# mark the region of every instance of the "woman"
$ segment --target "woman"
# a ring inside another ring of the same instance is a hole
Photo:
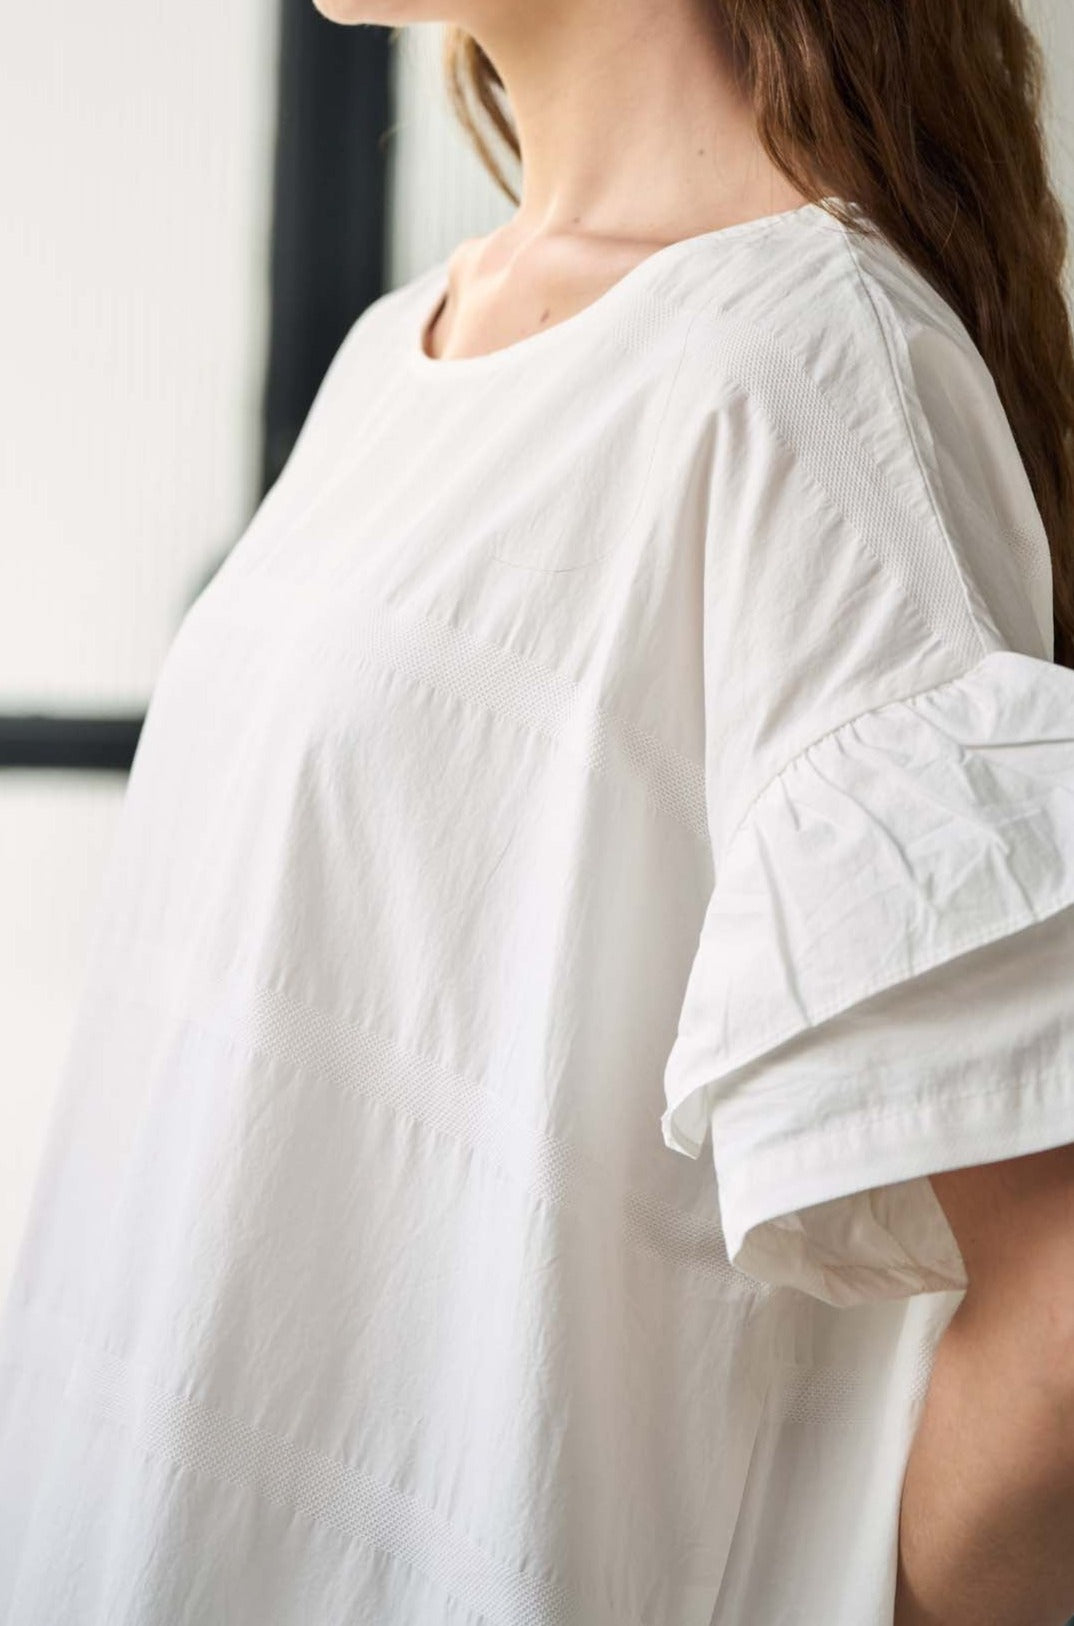
[[[1074,1121],[1074,462],[1074,357],[1061,283],[1065,228],[1041,157],[1039,51],[1010,0],[467,1],[453,12],[448,54],[459,112],[521,154],[524,186],[513,218],[373,303],[345,337],[282,477],[180,628],[157,682],[126,797],[56,1115],[6,1316],[0,1415],[0,1621],[14,1626],[842,1626],[1058,1623],[1074,1610],[1069,1282]],[[431,0],[339,0],[338,20],[394,26],[440,16]]]

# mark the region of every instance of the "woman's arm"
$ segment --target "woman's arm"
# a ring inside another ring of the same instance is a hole
[[[1064,1626],[1074,1614],[1074,1147],[1064,1146],[1041,1153],[931,1176],[932,1184],[960,1246],[969,1286],[938,1347],[922,1417],[912,1445],[903,1488],[899,1538],[900,1558],[894,1626]]]

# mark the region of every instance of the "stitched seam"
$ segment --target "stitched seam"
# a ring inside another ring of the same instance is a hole
[[[969,626],[976,635],[982,651],[987,651],[987,645],[981,628],[973,612],[965,575],[959,564],[951,535],[940,510],[933,484],[927,472],[907,402],[907,381],[893,354],[888,328],[880,313],[876,295],[882,297],[889,321],[897,318],[885,289],[863,267],[857,247],[851,241],[845,229],[840,236],[867,300],[879,333],[899,404],[907,436],[924,490],[953,570],[961,588]]]
[[[815,382],[798,354],[758,325],[731,313],[715,299],[696,309],[695,317],[705,315],[729,324],[732,331],[759,345],[761,353],[770,352],[791,375],[803,381],[803,387],[818,396],[829,413],[842,424],[841,415]],[[961,653],[961,642],[952,642],[929,614],[926,600],[909,588],[906,575],[909,560],[911,581],[915,579],[912,558],[904,551],[901,557],[866,543],[869,553],[895,581],[902,596],[923,616],[924,621],[953,653]],[[852,438],[860,460],[902,523],[907,526],[909,536],[924,534],[917,520],[910,514],[883,469],[856,437]],[[954,562],[949,536],[939,522],[934,495],[926,480],[929,505],[944,543],[943,557],[947,560],[946,585],[966,605],[968,601],[965,578]],[[809,455],[807,469],[836,512],[857,531],[861,530],[853,510],[831,490]],[[973,649],[972,657],[955,677],[962,677],[992,651],[986,643],[981,630],[971,613],[966,623]],[[905,424],[907,420],[906,406],[888,347],[888,341],[874,304],[869,302],[894,382]],[[750,801],[724,845],[725,853],[756,801],[789,764],[783,764]],[[754,398],[749,378],[739,379],[731,366],[729,373],[748,400]],[[841,225],[840,235],[853,267],[857,272],[857,260],[850,251],[846,228]],[[667,307],[668,303],[657,290],[647,295],[653,302]],[[916,465],[921,473],[921,460],[917,442],[910,436]],[[775,423],[772,430],[784,444],[787,439]],[[825,732],[830,734],[849,720],[845,720]]]
[[[845,1113],[841,1121],[826,1123],[823,1131],[804,1129],[794,1135],[794,1144],[746,1155],[745,1161],[766,1164],[776,1178],[792,1173],[808,1172],[830,1161],[830,1141],[833,1137],[848,1143],[860,1137],[861,1132],[873,1126],[924,1118],[930,1106],[940,1108],[969,1101],[989,1099],[1021,1091],[1026,1087],[1020,1078],[1002,1084],[985,1086],[956,1091],[946,1091],[932,1102],[909,1105],[899,1104],[882,1111]],[[1061,1086],[1060,1099],[1074,1104],[1074,1073],[1049,1069],[1038,1083],[1051,1091],[1057,1078]],[[826,1154],[804,1171],[800,1162],[792,1162],[793,1155],[800,1152],[803,1145],[815,1147]],[[842,1195],[848,1196],[874,1188],[868,1185]],[[793,1212],[782,1208],[779,1213]],[[757,1174],[751,1173],[751,1184]],[[882,1184],[892,1183],[888,1178]]]
[[[732,845],[743,829],[758,802],[787,774],[831,736],[851,727],[865,716],[880,716],[889,710],[909,705],[924,696],[939,692],[962,681],[993,655],[1007,652],[992,648],[982,657],[975,658],[964,668],[949,678],[925,685],[877,705],[863,707],[849,717],[833,725],[804,746],[775,771],[751,799],[725,842],[725,854],[729,853]]]
[[[773,398],[784,408],[792,404],[796,387],[810,394],[826,423],[818,430],[822,445],[825,432],[838,428],[853,448],[849,477],[852,485],[863,481],[876,487],[872,493],[857,492],[857,505],[879,499],[890,511],[886,519],[899,529],[902,551],[880,548],[863,537],[864,546],[882,569],[894,578],[902,595],[915,606],[935,635],[960,650],[962,639],[951,640],[933,614],[933,596],[915,590],[918,575],[911,544],[929,535],[889,479],[885,470],[859,438],[850,431],[838,407],[814,379],[802,357],[782,339],[713,299],[696,311],[709,317],[718,333],[723,326],[721,354],[728,382],[733,380],[747,399],[765,402],[766,383],[747,372],[736,371],[733,357],[743,349],[780,368],[783,390]],[[856,532],[862,533],[860,505],[848,507],[844,496],[828,483],[822,460],[818,466],[815,450],[792,438],[790,443],[832,507]],[[946,548],[942,555],[947,567],[942,583],[932,579],[932,587],[946,597],[949,592],[965,602],[966,584]],[[982,646],[980,630],[971,617],[967,624],[977,654]],[[789,439],[768,410],[773,433],[786,445]],[[667,307],[668,302],[655,292],[649,298]]]

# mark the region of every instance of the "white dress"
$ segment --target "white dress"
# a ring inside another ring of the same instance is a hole
[[[889,244],[861,240],[813,205],[665,246],[581,312],[493,354],[434,361],[419,337],[445,286],[445,261],[374,302],[346,335],[282,476],[182,623],[158,676],[110,858],[79,1012],[2,1331],[0,1350],[0,1624],[37,1626],[882,1626],[892,1618],[901,1483],[936,1344],[966,1286],[961,1257],[926,1175],[1074,1140],[1074,672],[1053,664],[1050,567],[1044,531],[992,380],[953,310]]]

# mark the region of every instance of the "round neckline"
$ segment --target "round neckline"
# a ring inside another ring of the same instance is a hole
[[[468,356],[437,358],[426,353],[424,339],[448,292],[449,259],[445,256],[419,283],[420,298],[417,324],[410,326],[403,357],[412,370],[428,376],[483,376],[511,364],[516,358],[552,348],[589,327],[598,325],[646,278],[687,252],[706,244],[740,237],[797,217],[833,219],[821,205],[846,202],[842,198],[830,195],[816,201],[680,238],[646,254],[595,299],[550,326],[490,351]],[[431,304],[428,297],[430,286],[433,294]]]

